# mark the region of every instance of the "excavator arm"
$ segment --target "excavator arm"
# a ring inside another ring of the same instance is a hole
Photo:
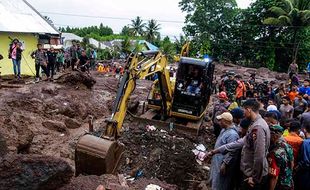
[[[127,69],[124,74],[119,87],[116,98],[113,108],[111,117],[107,121],[107,125],[106,130],[104,136],[117,139],[119,137],[126,114],[128,101],[130,97],[136,86],[136,81],[139,79],[144,79],[157,73],[162,99],[163,115],[167,115],[171,108],[172,94],[169,72],[166,68],[168,62],[166,56],[161,53],[157,51],[148,51],[137,54],[131,55],[127,62]]]
[[[157,74],[162,98],[162,111],[164,116],[168,115],[170,111],[172,103],[172,88],[171,88],[169,72],[166,68],[167,64],[167,57],[158,51],[149,51],[147,52],[143,52],[139,54],[133,54],[129,57],[125,68],[125,72],[121,81],[120,84],[112,111],[112,114],[110,118],[106,120],[107,125],[103,134],[98,137],[93,134],[87,134],[81,137],[78,142],[76,147],[75,154],[76,175],[83,174],[87,174],[100,175],[106,173],[115,173],[117,167],[124,150],[124,146],[116,140],[121,134],[122,126],[126,115],[128,102],[132,93],[135,89],[137,80],[142,79]]]

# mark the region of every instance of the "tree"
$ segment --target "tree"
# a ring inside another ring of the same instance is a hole
[[[146,26],[145,36],[147,41],[152,42],[150,43],[154,43],[156,40],[156,39],[160,34],[159,32],[160,28],[160,24],[158,24],[156,20],[152,19],[150,20],[149,20]]]
[[[122,42],[122,52],[126,54],[126,55],[130,54],[132,50],[131,43],[129,37],[126,37]]]
[[[268,10],[274,15],[271,17],[269,17],[264,20],[264,24],[271,25],[282,26],[286,26],[293,29],[293,36],[292,40],[293,44],[293,60],[295,60],[298,54],[298,48],[299,40],[297,39],[298,35],[298,34],[301,30],[302,32],[303,26],[309,26],[310,24],[310,1],[308,0],[282,0],[278,1],[277,6],[273,6]]]
[[[161,42],[160,48],[164,54],[165,53],[167,56],[169,61],[172,62],[173,62],[173,58],[175,54],[176,56],[176,52],[175,45],[171,42],[169,37],[167,35]]]
[[[187,13],[185,23],[184,31],[187,36],[191,36],[193,40],[191,48],[191,52],[199,52],[200,54],[211,53],[217,57],[223,57],[223,54],[229,55],[230,48],[229,50],[224,44],[233,40],[233,36],[231,33],[231,28],[233,24],[234,19],[238,12],[236,0],[218,0],[214,1],[198,0],[182,0],[179,4],[182,11]]]
[[[127,25],[123,27],[121,33],[121,35],[126,36],[132,36],[132,31],[130,27],[130,26]]]
[[[138,35],[142,36],[144,33],[145,22],[144,24],[143,21],[140,16],[138,16],[134,19],[130,21],[132,22],[130,26],[131,26],[132,34],[135,36],[140,36]]]
[[[82,48],[86,50],[86,49],[90,47],[90,43],[89,38],[85,37],[82,39],[81,46]]]

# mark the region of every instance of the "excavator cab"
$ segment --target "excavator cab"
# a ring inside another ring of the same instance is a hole
[[[212,90],[212,85],[214,66],[211,62],[207,62],[202,60],[184,57],[183,56],[180,60],[176,79],[174,95],[172,106],[172,115],[187,115],[187,119],[198,120],[204,112],[209,102],[210,97]]]

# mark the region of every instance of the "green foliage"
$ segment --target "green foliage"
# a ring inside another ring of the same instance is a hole
[[[110,27],[106,26],[103,26],[102,22],[99,27],[97,26],[92,26],[80,28],[71,28],[68,26],[65,28],[61,28],[61,31],[64,32],[73,33],[79,36],[84,37],[88,36],[89,35],[106,36],[108,36],[113,35],[113,31]]]
[[[298,53],[299,49],[298,46],[300,45],[301,41],[305,40],[298,37],[300,32],[303,30],[303,26],[309,26],[310,20],[310,1],[308,0],[280,0],[276,2],[276,6],[272,6],[269,10],[272,14],[273,15],[269,17],[264,20],[264,24],[271,25],[271,26],[276,25],[278,26],[289,27],[292,35],[291,42],[293,44],[292,59],[294,60],[298,58]]]
[[[121,32],[120,35],[125,36],[132,36],[132,31],[130,27],[126,25],[126,26],[123,27]]]
[[[173,62],[173,58],[176,54],[176,51],[175,44],[171,42],[169,37],[165,37],[161,42],[160,44],[160,48],[163,53],[167,55],[169,62]]]
[[[296,54],[299,63],[303,64],[309,61],[310,49],[309,28],[309,10],[310,0],[255,0],[248,9],[238,9],[234,0],[220,0],[216,1],[194,0],[181,0],[180,7],[186,14],[186,25],[184,29],[186,35],[192,37],[190,48],[190,52],[192,56],[198,53],[202,54],[206,53],[218,58],[226,60],[230,60],[235,63],[247,66],[259,67],[264,66],[274,70],[286,70],[294,56],[293,49],[299,49],[298,54]],[[177,43],[178,52],[181,46]]]
[[[131,50],[132,52],[132,47],[129,37],[126,37],[122,42],[122,50],[121,51],[126,54],[130,54]]]
[[[112,54],[111,53],[110,49],[100,49],[102,50],[97,50],[97,56],[99,60],[108,60],[113,58]]]
[[[146,28],[145,35],[146,40],[152,43],[155,43],[156,39],[156,38],[160,37],[160,33],[159,32],[160,28],[160,24],[158,24],[156,20],[152,19],[151,19],[147,24],[145,28]]]
[[[144,34],[144,28],[146,24],[143,21],[140,16],[138,16],[134,19],[130,21],[132,22],[131,25],[131,32],[133,36],[143,36]]]

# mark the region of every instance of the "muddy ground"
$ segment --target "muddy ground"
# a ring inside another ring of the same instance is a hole
[[[35,84],[28,77],[21,82],[2,79],[3,88],[0,88],[0,167],[1,171],[8,171],[8,176],[14,176],[14,171],[19,175],[17,171],[1,168],[7,159],[3,159],[5,154],[11,155],[15,158],[21,156],[48,156],[38,158],[40,165],[44,159],[53,164],[64,161],[74,170],[74,148],[78,138],[88,130],[88,117],[93,115],[95,129],[101,128],[105,118],[110,116],[118,84],[118,80],[111,76],[106,76],[94,72],[90,78],[81,77],[79,73],[69,74],[62,74],[56,82],[43,81]],[[158,129],[154,131],[147,131],[144,123],[140,123],[127,116],[124,126],[124,132],[120,141],[126,145],[126,151],[122,159],[118,172],[128,178],[136,177],[135,180],[128,181],[123,186],[116,176],[82,176],[70,178],[73,174],[67,170],[66,178],[72,181],[61,189],[93,189],[100,184],[107,185],[112,184],[125,189],[143,189],[150,184],[156,184],[166,189],[205,189],[209,172],[207,167],[198,164],[192,152],[197,142],[202,143],[210,150],[215,140],[210,129],[210,123],[204,123],[205,131],[197,141],[185,138],[176,134],[169,134]],[[271,72],[263,68],[256,70],[233,66],[216,65],[216,79],[227,70],[232,70],[246,78],[250,76],[250,73],[256,72],[259,80],[267,79],[279,82],[285,80],[287,75]],[[151,85],[150,81],[139,81],[135,92],[131,100],[130,106],[134,107],[146,99]],[[51,188],[46,188],[46,183],[42,186],[34,186],[28,189],[58,189],[69,180]],[[10,180],[1,178],[0,184],[5,184],[5,180]],[[213,99],[210,104],[211,111]],[[16,163],[16,168],[21,164]]]

